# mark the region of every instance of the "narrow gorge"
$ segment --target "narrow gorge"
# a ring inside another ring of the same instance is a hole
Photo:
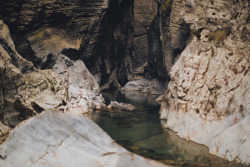
[[[158,96],[156,100],[160,105],[158,118],[162,119],[161,123],[162,127],[173,131],[178,136],[188,141],[204,145],[210,154],[235,163],[240,166],[250,166],[250,17],[250,2],[246,0],[98,0],[72,0],[68,1],[54,0],[12,0],[8,1],[0,0],[0,136],[10,136],[0,146],[0,167],[29,166],[123,166],[166,166],[158,162],[144,158],[128,151],[115,143],[106,133],[83,115],[102,111],[111,112],[104,93],[118,91],[122,93],[131,93],[135,96]]]

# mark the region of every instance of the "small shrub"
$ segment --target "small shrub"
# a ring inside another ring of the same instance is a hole
[[[214,40],[216,42],[223,42],[230,33],[230,29],[222,29],[220,30],[216,30],[218,31],[208,33],[208,35],[206,36],[209,40],[210,41]]]

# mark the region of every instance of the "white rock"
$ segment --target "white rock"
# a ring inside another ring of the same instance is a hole
[[[73,113],[71,114],[77,115],[88,112],[92,109],[95,109],[97,105],[98,106],[97,108],[101,106],[104,106],[103,101],[104,103],[104,100],[100,94],[100,89],[98,84],[92,75],[81,60],[75,61],[75,62],[63,55],[59,55],[57,59],[57,61],[54,67],[53,68],[55,72],[59,74],[63,81],[64,85],[67,90],[67,104],[66,109],[67,111]]]
[[[250,123],[249,119],[250,111],[250,75],[249,71],[250,67],[249,60],[249,46],[243,45],[233,46],[227,42],[223,45],[216,47],[210,43],[193,40],[182,53],[180,58],[171,70],[171,80],[163,100],[161,111],[161,119],[167,119],[167,123],[164,126],[177,132],[180,137],[206,145],[210,148],[210,153],[231,160],[236,160],[241,163],[250,164],[249,138],[250,134]]]
[[[22,166],[23,167],[34,166],[32,167],[44,166],[78,167],[82,166],[91,167],[98,167],[102,166],[113,167],[126,167],[130,166],[137,167],[163,167],[166,165],[142,157],[129,152],[114,142],[106,133],[90,120],[87,118],[79,116],[74,116],[55,111],[47,111],[26,121],[15,128],[11,133],[9,137],[0,147],[0,156],[1,154],[0,162],[1,166],[8,167]]]

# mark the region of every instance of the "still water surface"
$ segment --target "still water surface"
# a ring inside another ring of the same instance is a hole
[[[115,92],[111,93],[102,93],[107,103],[112,100],[133,104],[137,107],[137,111],[106,111],[94,112],[89,116],[118,143],[130,151],[145,157],[156,160],[171,166],[180,167],[240,167],[241,165],[231,162],[224,161],[224,160],[208,154],[208,150],[207,147],[191,142],[188,142],[180,138],[173,132],[167,129],[163,129],[159,117],[159,111],[160,105],[153,100],[158,96],[140,94],[136,93],[136,94],[129,93],[123,94],[119,92]]]

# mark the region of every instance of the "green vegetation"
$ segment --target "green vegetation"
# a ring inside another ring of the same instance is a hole
[[[216,30],[218,31],[208,33],[208,35],[206,36],[209,40],[210,41],[214,40],[216,42],[223,42],[230,33],[230,29],[219,29],[221,30]]]
[[[201,36],[201,32],[206,28],[203,27],[201,28],[200,28],[197,30],[192,30],[191,34],[195,36],[196,36],[199,40]]]
[[[162,5],[162,9],[161,7],[162,11],[163,12],[169,11],[167,10],[170,9],[171,5],[173,0],[165,0],[165,1]]]

